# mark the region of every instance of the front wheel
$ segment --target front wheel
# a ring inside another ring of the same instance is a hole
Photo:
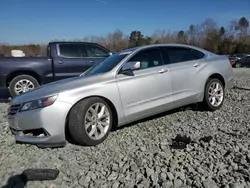
[[[214,111],[222,107],[224,101],[225,95],[224,87],[222,83],[219,79],[213,78],[212,78],[208,80],[205,87],[204,100],[203,102],[207,110]]]
[[[105,100],[98,97],[94,97],[85,99],[77,103],[71,110],[69,115],[68,128],[70,135],[75,142],[80,145],[90,146],[94,146],[99,144],[103,142],[108,136],[112,127],[113,119],[112,111],[110,107]]]

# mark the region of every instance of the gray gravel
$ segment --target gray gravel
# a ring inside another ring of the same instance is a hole
[[[56,187],[60,188],[73,187],[92,187],[113,188],[132,187],[145,188],[150,187],[161,188],[168,188],[172,187],[179,188],[195,187],[212,188],[250,188],[250,139],[250,90],[237,89],[233,89],[226,95],[226,99],[222,109],[213,113],[198,111],[193,108],[187,108],[179,109],[175,112],[167,113],[116,131],[111,133],[104,143],[96,147],[83,147],[67,144],[65,148],[47,149],[40,149],[32,145],[23,145],[15,144],[14,138],[11,135],[6,120],[6,111],[8,104],[0,103],[0,172],[1,186],[6,185],[9,178],[20,173],[27,168],[58,168],[60,173],[57,179],[53,181],[33,182],[28,182],[26,187]],[[235,69],[235,84],[241,88],[250,88],[250,69]],[[170,148],[173,139],[178,134],[185,135],[190,137],[192,141],[185,149],[174,149]],[[212,139],[208,143],[198,140],[205,136],[212,136]]]

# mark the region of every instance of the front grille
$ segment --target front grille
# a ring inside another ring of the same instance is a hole
[[[15,105],[11,105],[8,110],[8,115],[12,115],[11,116],[15,115],[18,111],[21,105],[22,104],[19,104]]]

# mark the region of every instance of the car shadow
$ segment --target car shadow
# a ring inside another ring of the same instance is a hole
[[[0,103],[9,103],[11,101],[8,99],[1,99],[0,97]]]
[[[179,112],[188,110],[197,111],[201,111],[199,112],[206,111],[200,104],[190,104],[192,105],[187,105],[182,107],[171,110],[165,111],[167,112],[160,113],[156,115],[150,116],[146,118],[140,119],[142,120],[135,121],[131,123],[129,123],[125,125],[117,127],[113,127],[111,131],[112,132],[113,132],[126,128],[134,126],[139,123],[143,123],[147,121],[162,117],[173,114]],[[71,144],[79,146],[83,146],[75,142],[71,135],[69,133],[68,126],[66,126],[66,131],[65,129],[66,135],[66,140]],[[90,146],[86,146],[84,147],[88,147]]]
[[[58,169],[26,169],[20,174],[11,176],[8,180],[6,185],[5,185],[1,188],[9,188],[13,187],[24,188],[27,184],[28,181],[45,181],[43,180],[51,181],[55,180],[58,176],[60,172]]]
[[[131,123],[117,127],[114,127],[112,130],[112,132],[126,128],[134,126],[139,123],[143,123],[151,120],[159,118],[173,114],[178,113],[176,112],[181,112],[189,110],[194,111],[198,111],[202,112],[207,111],[199,104],[191,104],[189,105],[188,105],[174,109],[163,112],[155,115],[144,118],[140,120],[135,121]]]
[[[10,101],[10,97],[11,97],[8,91],[2,90],[0,90],[0,103],[8,103]]]
[[[10,188],[12,187],[25,188],[26,185],[28,181],[27,180],[27,176],[23,174],[19,174],[17,175],[11,176],[8,180],[6,184],[7,185],[2,186],[2,188]]]
[[[232,89],[244,90],[246,91],[250,91],[250,88],[247,88],[236,86]]]

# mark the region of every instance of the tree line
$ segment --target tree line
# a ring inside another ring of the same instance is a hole
[[[212,19],[206,19],[203,23],[195,25],[191,24],[187,30],[175,31],[160,30],[158,29],[153,33],[149,36],[144,35],[141,31],[135,30],[130,33],[130,35],[127,35],[119,29],[107,34],[106,36],[88,36],[81,39],[75,39],[72,41],[79,41],[94,42],[104,46],[109,49],[113,52],[117,52],[128,48],[145,45],[151,44],[172,43],[178,43],[192,45],[200,47],[218,54],[229,54],[250,53],[250,39],[249,22],[246,17],[243,17],[238,20],[233,20],[226,26],[220,26]],[[10,56],[13,49],[21,50],[28,56],[41,56],[46,55],[46,45],[40,44],[14,45],[0,44],[0,54],[3,54],[5,56]],[[56,41],[65,41],[63,40],[53,40]]]

